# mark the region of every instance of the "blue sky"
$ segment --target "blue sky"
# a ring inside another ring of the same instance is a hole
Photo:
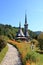
[[[25,10],[27,14],[27,21],[29,25],[28,28],[34,31],[43,31],[43,0],[0,0],[0,23],[3,24],[10,24],[10,25],[18,27],[19,26],[19,22],[21,22],[22,27],[24,27],[25,17]]]

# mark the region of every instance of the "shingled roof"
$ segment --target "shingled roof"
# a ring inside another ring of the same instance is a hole
[[[19,37],[24,37],[26,35],[24,35],[22,30],[21,27],[21,23],[19,23],[19,28],[18,32],[16,36]]]

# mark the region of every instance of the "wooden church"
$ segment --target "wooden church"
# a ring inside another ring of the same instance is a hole
[[[27,19],[26,13],[25,15],[25,19],[24,30],[24,34],[21,27],[21,23],[19,23],[19,26],[18,31],[16,37],[16,39],[25,40],[29,40],[30,36],[28,32],[28,28]]]

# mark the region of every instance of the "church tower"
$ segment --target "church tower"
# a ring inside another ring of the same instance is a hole
[[[25,13],[25,19],[24,30],[24,35],[21,27],[21,23],[19,23],[19,26],[18,31],[16,37],[16,39],[25,40],[25,41],[29,41],[30,37],[30,35],[28,33],[28,28],[27,19],[27,15]]]
[[[17,35],[17,37],[24,37],[24,35],[21,28],[21,23],[19,23],[19,27]]]
[[[27,18],[27,15],[25,13],[25,19],[24,30],[24,34],[27,39],[29,37],[28,30]]]

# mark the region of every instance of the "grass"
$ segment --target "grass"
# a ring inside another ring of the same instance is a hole
[[[43,65],[43,54],[39,54],[39,62],[35,63],[38,65]]]
[[[9,43],[12,44],[17,47],[21,55],[21,60],[22,58],[23,65],[26,65],[26,58],[25,58],[28,52],[29,54],[31,51],[30,47],[30,43],[28,42],[29,43],[23,42],[19,43],[13,40],[8,40]],[[34,51],[36,54],[37,55],[38,54],[38,58],[39,56],[38,60],[35,65],[43,65],[43,54],[40,54],[36,52]],[[34,65],[34,64],[33,63],[33,65]]]
[[[0,53],[0,64],[3,59],[5,55],[8,50],[8,46],[6,44],[6,47],[2,49],[2,51]]]

